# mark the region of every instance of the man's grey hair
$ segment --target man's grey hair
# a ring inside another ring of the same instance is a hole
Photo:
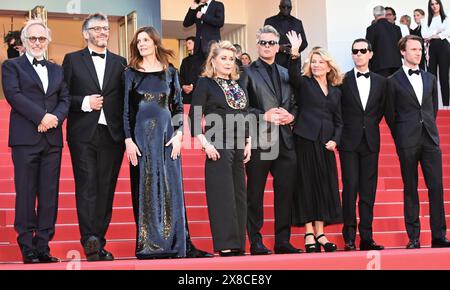
[[[267,25],[259,29],[258,30],[256,34],[257,41],[259,41],[261,37],[262,34],[272,34],[276,36],[278,42],[280,39],[280,35],[276,29],[274,27],[270,25]]]
[[[379,5],[379,6],[374,7],[373,12],[374,17],[384,17],[386,13],[385,8],[383,6]]]
[[[33,20],[29,20],[22,30],[21,35],[22,44],[27,45],[27,43],[26,41],[29,35],[28,32],[29,28],[33,26],[38,25],[44,28],[46,32],[48,41],[49,44],[51,41],[51,30],[44,24],[42,20],[38,19],[31,19]]]
[[[83,32],[87,32],[90,27],[89,26],[91,21],[105,21],[109,22],[108,17],[108,16],[102,13],[98,12],[94,14],[90,14],[84,21],[82,26],[82,30]]]

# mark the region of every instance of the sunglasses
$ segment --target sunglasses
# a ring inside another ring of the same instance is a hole
[[[44,43],[48,40],[47,39],[46,37],[37,37],[31,36],[33,37],[27,37],[27,39],[32,43],[36,43],[34,42],[39,41],[39,43]]]
[[[259,43],[258,44],[262,46],[266,46],[268,45],[272,47],[278,44],[278,42],[273,40],[269,41],[261,40],[257,42]]]
[[[365,48],[363,49],[352,49],[352,53],[355,55],[359,54],[358,53],[358,52],[362,52],[360,53],[365,54],[369,51],[370,51],[369,49]]]

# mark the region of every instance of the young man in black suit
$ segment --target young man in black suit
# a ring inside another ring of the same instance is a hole
[[[250,66],[245,68],[241,78],[241,86],[246,92],[250,102],[249,111],[257,117],[259,123],[268,122],[278,126],[274,129],[279,130],[278,138],[271,145],[270,151],[277,147],[277,154],[271,158],[266,158],[267,152],[265,145],[261,143],[261,136],[258,136],[258,147],[252,151],[252,158],[246,165],[247,181],[248,221],[247,226],[248,236],[251,244],[250,251],[252,255],[266,255],[272,253],[264,246],[261,231],[264,221],[264,191],[269,171],[274,179],[275,243],[274,249],[276,254],[297,253],[302,251],[290,245],[293,194],[295,189],[296,168],[297,167],[293,133],[291,127],[297,113],[297,107],[295,102],[293,89],[289,83],[289,77],[287,69],[275,63],[275,56],[279,48],[278,44],[280,36],[273,26],[263,26],[257,33],[259,59],[253,62]]]
[[[60,261],[50,255],[49,241],[54,237],[57,212],[61,159],[63,143],[62,132],[62,125],[68,113],[70,104],[70,96],[65,82],[62,68],[45,60],[44,56],[51,38],[49,29],[40,20],[32,20],[27,23],[22,32],[21,38],[27,52],[20,57],[4,61],[2,68],[3,89],[6,99],[12,108],[10,118],[9,145],[12,149],[12,157],[14,165],[14,176],[16,192],[15,220],[14,227],[18,234],[17,240],[22,254],[24,263],[52,263]],[[36,198],[39,204],[36,210]]]
[[[387,84],[388,88],[386,113],[385,117],[395,142],[400,162],[404,189],[404,204],[405,222],[409,240],[406,249],[413,249],[420,248],[420,230],[418,186],[418,166],[420,162],[428,190],[430,207],[430,224],[432,235],[432,247],[450,247],[450,243],[446,237],[446,220],[444,206],[444,197],[442,171],[442,154],[439,144],[439,135],[436,123],[438,108],[438,99],[436,78],[431,74],[419,69],[422,55],[422,39],[414,35],[410,35],[401,39],[398,46],[404,59],[404,66],[389,78]]]
[[[373,55],[372,47],[369,41],[365,39],[358,39],[353,42],[352,49],[352,57],[356,68],[346,73],[344,81],[341,87],[342,94],[341,98],[342,110],[342,116],[344,124],[339,152],[342,173],[343,189],[342,197],[344,222],[343,235],[345,242],[345,250],[349,251],[356,250],[355,242],[357,225],[356,214],[356,200],[359,192],[359,204],[358,202],[360,220],[359,227],[361,250],[382,250],[384,246],[378,245],[374,242],[372,233],[373,211],[377,186],[378,168],[378,160],[380,148],[380,133],[379,124],[384,114],[385,106],[385,100],[386,78],[369,71],[368,64]]]
[[[109,35],[109,23],[106,15],[98,13],[90,16],[84,21],[82,31],[87,44],[87,48],[66,55],[63,64],[65,76],[72,98],[67,127],[67,140],[70,149],[75,181],[78,217],[82,243],[88,261],[95,261],[114,260],[113,255],[104,248],[106,243],[105,236],[111,219],[114,193],[124,153],[123,112],[124,100],[124,89],[122,81],[122,74],[127,64],[126,59],[107,50]]]
[[[375,6],[374,11],[375,23],[368,27],[366,33],[366,39],[372,44],[374,55],[369,64],[370,70],[385,77],[389,76],[400,68],[402,64],[400,53],[398,52],[397,45],[402,36],[400,27],[389,22],[386,18],[386,11],[384,7],[380,6]]]

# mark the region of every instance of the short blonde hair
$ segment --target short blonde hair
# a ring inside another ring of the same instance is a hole
[[[202,74],[203,77],[214,78],[218,75],[212,63],[212,59],[214,59],[219,55],[222,50],[229,50],[233,52],[233,55],[235,59],[236,57],[236,49],[232,43],[228,41],[218,41],[220,42],[212,43],[210,47],[210,52],[206,61],[204,70]],[[239,73],[239,69],[235,62],[234,67],[232,72],[230,75],[230,79],[234,80],[238,80],[240,76]]]
[[[343,75],[337,63],[326,50],[320,47],[314,47],[309,54],[307,59],[304,65],[304,76],[312,77],[311,63],[313,55],[318,55],[325,61],[326,61],[331,70],[327,74],[327,81],[333,86],[338,86],[342,84],[343,80]]]

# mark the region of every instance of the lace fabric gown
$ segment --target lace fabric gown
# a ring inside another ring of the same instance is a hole
[[[138,159],[139,165],[135,168],[130,164],[134,213],[137,225],[136,256],[141,259],[175,257],[186,257],[186,240],[184,199],[182,183],[181,161],[179,157],[176,161],[171,159],[172,146],[166,148],[165,144],[175,135],[175,129],[182,130],[182,122],[172,125],[172,116],[180,116],[182,121],[183,107],[181,93],[176,70],[170,68],[166,71],[151,73],[140,72],[133,69],[125,70],[125,86],[126,90],[124,118],[125,122],[125,133],[127,138],[131,137],[138,147],[142,155]]]

